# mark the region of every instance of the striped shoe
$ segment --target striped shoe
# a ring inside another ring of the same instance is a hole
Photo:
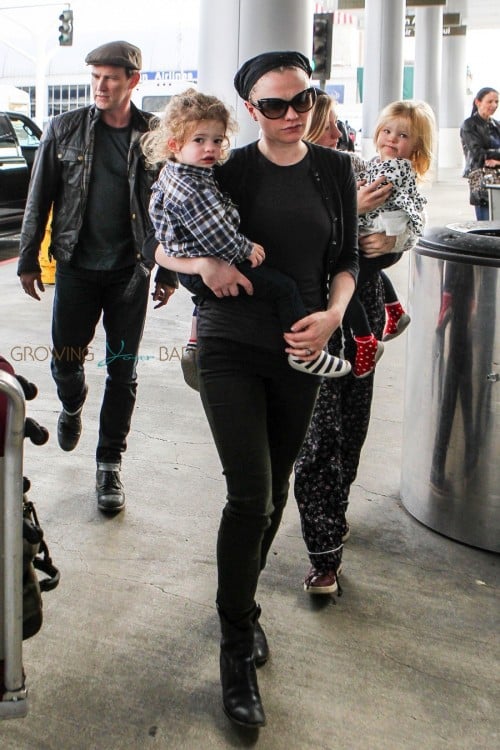
[[[342,359],[330,354],[326,351],[322,350],[319,356],[315,359],[311,361],[305,361],[289,354],[288,361],[291,367],[304,373],[330,378],[334,378],[341,377],[348,374],[351,370],[351,364],[346,360]]]

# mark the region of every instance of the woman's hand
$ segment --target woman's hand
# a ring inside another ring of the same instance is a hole
[[[287,354],[309,361],[315,359],[326,345],[331,336],[341,323],[342,319],[340,311],[333,307],[326,311],[315,312],[297,321],[292,327],[292,332],[288,332],[284,334],[285,341],[288,345],[285,350]]]
[[[495,167],[500,166],[500,161],[496,159],[492,158],[490,159],[485,159],[484,164],[484,166],[489,167]]]
[[[334,332],[341,324],[346,309],[355,289],[355,280],[349,271],[341,271],[333,277],[330,287],[329,301],[327,310],[313,313],[306,316],[293,324],[291,332],[283,334],[288,346],[285,351],[293,356],[309,361],[315,359],[324,348]]]
[[[358,214],[364,214],[377,208],[384,204],[391,194],[393,186],[392,183],[386,181],[386,177],[382,175],[375,179],[372,183],[368,184],[363,180],[357,183],[358,187],[357,196]]]
[[[253,295],[253,287],[251,283],[234,265],[230,265],[224,261],[213,258],[205,257],[187,260],[195,260],[197,270],[192,272],[199,274],[204,282],[214,293],[217,297],[238,296],[241,286],[249,295]]]
[[[157,264],[176,272],[191,275],[200,275],[205,284],[212,290],[217,297],[238,296],[240,285],[249,295],[253,295],[253,287],[251,283],[236,267],[216,258],[206,257],[199,257],[187,258],[170,256],[165,253],[161,245],[157,246],[155,257]]]
[[[359,246],[362,253],[366,258],[373,258],[381,256],[385,254],[392,253],[396,244],[397,236],[388,236],[384,233],[376,233],[374,234],[364,235],[359,237]]]

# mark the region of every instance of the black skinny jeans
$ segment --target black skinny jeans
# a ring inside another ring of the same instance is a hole
[[[121,455],[126,449],[126,442],[136,398],[137,381],[136,370],[137,358],[146,315],[149,279],[143,277],[131,298],[124,300],[124,293],[133,272],[133,267],[118,270],[100,271],[73,268],[60,262],[57,267],[52,323],[53,350],[51,364],[51,371],[57,387],[58,396],[64,408],[70,412],[76,411],[83,403],[86,397],[84,362],[98,322],[102,314],[106,340],[106,351],[101,354],[94,353],[89,365],[108,370],[100,415],[99,435],[96,457],[99,462],[121,463]]]
[[[234,622],[240,621],[254,609],[256,589],[260,573],[265,566],[268,553],[279,526],[288,496],[291,471],[309,424],[320,382],[320,378],[298,372],[288,365],[286,355],[216,338],[202,337],[199,342],[198,356],[201,397],[226,479],[227,501],[222,513],[217,543],[218,580],[217,605],[228,620]]]

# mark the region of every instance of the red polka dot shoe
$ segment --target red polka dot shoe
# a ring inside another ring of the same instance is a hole
[[[382,355],[384,350],[384,344],[376,339],[373,333],[369,336],[365,337],[361,337],[353,336],[357,346],[355,361],[352,370],[352,374],[357,378],[363,378],[373,373],[376,364]]]

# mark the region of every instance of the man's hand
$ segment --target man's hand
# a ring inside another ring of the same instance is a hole
[[[152,293],[152,297],[153,301],[157,301],[158,305],[154,305],[154,309],[156,309],[166,305],[169,299],[175,292],[176,288],[165,283],[161,282],[156,282],[154,292]]]
[[[37,292],[37,287],[40,292],[45,292],[44,285],[41,278],[41,272],[35,272],[31,273],[24,273],[20,274],[20,282],[26,294],[39,301],[41,299]]]
[[[372,183],[368,184],[364,181],[358,181],[357,201],[359,214],[363,214],[373,210],[383,205],[390,195],[393,187],[392,183],[386,181],[386,177],[382,175],[375,179]]]

